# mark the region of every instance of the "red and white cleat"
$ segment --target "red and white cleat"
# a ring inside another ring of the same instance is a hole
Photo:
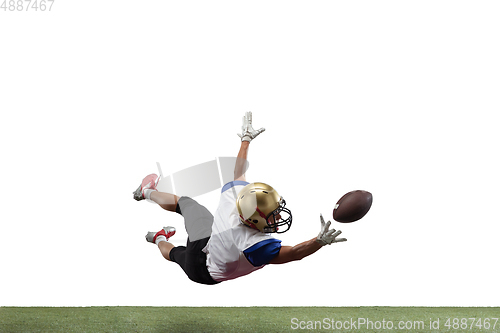
[[[168,226],[169,227],[165,227],[161,230],[157,232],[148,232],[146,236],[146,239],[148,242],[155,243],[158,236],[165,236],[167,241],[168,241],[170,237],[171,237],[175,234],[176,230],[174,227]]]
[[[155,174],[150,174],[144,178],[140,186],[133,192],[133,196],[135,200],[139,201],[145,199],[144,192],[144,190],[149,189],[157,190],[156,189],[156,187],[159,181],[159,177]]]

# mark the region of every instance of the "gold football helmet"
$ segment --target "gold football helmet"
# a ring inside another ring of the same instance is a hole
[[[264,183],[250,183],[239,192],[236,204],[241,222],[250,227],[265,233],[282,233],[288,231],[292,222],[292,216],[290,210],[285,207],[286,203],[284,199],[278,194],[274,188]]]

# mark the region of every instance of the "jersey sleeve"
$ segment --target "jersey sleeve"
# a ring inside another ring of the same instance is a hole
[[[252,265],[256,267],[268,264],[271,260],[277,256],[281,248],[281,240],[273,239],[268,239],[258,243],[243,251],[247,259]]]
[[[249,184],[249,183],[245,181],[236,180],[234,181],[233,181],[226,183],[223,187],[221,191],[221,193],[223,193],[228,190],[235,186],[245,186]]]

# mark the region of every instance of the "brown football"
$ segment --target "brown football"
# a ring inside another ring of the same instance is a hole
[[[370,209],[372,204],[373,198],[372,194],[369,192],[361,190],[356,190],[347,193],[339,199],[333,211],[333,216],[334,220],[344,223],[348,223],[356,221],[360,219],[365,216]]]

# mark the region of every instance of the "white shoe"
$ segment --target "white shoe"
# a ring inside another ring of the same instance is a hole
[[[165,227],[161,230],[157,232],[148,232],[146,236],[145,236],[147,241],[153,243],[155,243],[158,236],[165,236],[167,241],[168,241],[170,237],[171,237],[175,234],[176,230],[174,227],[168,226],[169,227]]]
[[[135,200],[139,201],[145,199],[144,192],[144,190],[149,189],[156,190],[156,187],[159,181],[159,177],[155,174],[150,174],[144,178],[140,186],[133,192],[133,196]]]

